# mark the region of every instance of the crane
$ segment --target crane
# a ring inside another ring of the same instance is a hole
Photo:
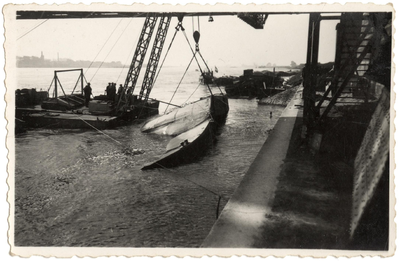
[[[148,101],[154,82],[159,62],[172,17],[178,17],[180,25],[184,16],[209,16],[212,22],[212,15],[216,16],[221,15],[235,15],[242,20],[256,29],[262,29],[268,16],[266,13],[244,13],[232,12],[210,13],[182,13],[174,12],[168,13],[146,12],[103,12],[77,11],[21,11],[16,12],[16,20],[33,19],[72,19],[83,18],[87,19],[92,18],[141,17],[145,18],[141,33],[122,89],[119,91],[118,100],[114,111],[115,113],[124,112],[133,112],[133,117],[136,118],[153,114],[158,113],[158,109],[159,101],[154,100]],[[159,19],[159,25],[156,34],[140,91],[138,96],[133,95],[144,60],[155,28]]]
[[[133,96],[133,94],[146,54],[151,38],[158,19],[158,17],[149,15],[145,20],[129,70],[117,104],[116,110],[126,110],[132,105],[138,105],[145,106],[150,108],[155,106],[158,108],[158,102],[154,102],[153,106],[147,104],[148,99],[151,91],[156,74],[157,69],[171,20],[171,16],[166,15],[161,17],[150,56],[145,73],[144,78],[140,92],[139,97]],[[142,112],[143,114],[143,107],[137,116],[138,118]]]

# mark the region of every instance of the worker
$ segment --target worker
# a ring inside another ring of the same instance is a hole
[[[123,86],[121,83],[118,89],[117,95],[120,95],[123,91]]]
[[[123,95],[123,86],[121,83],[118,89],[117,96],[117,100],[118,102],[121,98],[122,93]]]
[[[109,96],[111,101],[114,102],[115,102],[116,94],[116,83],[112,83],[112,84],[109,90],[110,94],[110,96]]]
[[[112,83],[110,82],[109,81],[107,88],[106,86],[106,90],[105,93],[106,91],[107,100],[111,100],[111,90],[110,92]]]
[[[90,97],[92,94],[92,89],[90,83],[86,83],[88,84],[85,86],[83,90],[84,90],[85,102],[85,106],[88,107],[90,99]]]

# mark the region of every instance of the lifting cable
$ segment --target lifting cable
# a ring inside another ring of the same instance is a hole
[[[128,61],[131,56],[131,53],[132,55],[134,48],[135,50],[135,45],[132,45],[132,47],[129,53],[129,55],[128,55],[126,60],[125,63],[124,63],[122,68],[115,82],[118,83],[118,81],[122,73],[125,68]]]
[[[192,96],[197,90],[201,84],[202,83],[199,83],[195,90],[194,90],[188,98],[184,103],[187,103]]]
[[[179,176],[179,178],[181,178],[203,189],[217,196],[218,196],[218,201],[216,211],[216,219],[218,219],[219,215],[219,210],[221,199],[225,199],[225,200],[229,201],[229,198],[227,198],[216,192],[198,183],[194,182],[194,181],[183,176]],[[172,170],[167,168],[161,164],[157,163],[160,167],[170,172],[171,173],[176,174]]]
[[[28,31],[16,39],[17,41],[25,36],[31,32],[35,29],[37,28],[49,20],[50,19],[47,19],[45,20]]]
[[[108,135],[102,131],[92,125],[83,119],[79,116],[77,117],[82,120],[85,123],[97,131],[109,138],[119,144],[122,145],[122,143]]]
[[[208,70],[209,72],[210,70],[207,64],[201,54],[198,48],[198,43],[196,46],[196,52],[194,51],[192,47],[185,31],[183,31],[184,35],[189,46],[194,56],[197,54],[195,53],[199,53],[199,54]],[[204,77],[204,73],[197,58],[198,57],[195,57],[196,61],[202,76]],[[207,86],[212,96],[212,92],[210,87],[208,83],[206,83]],[[222,95],[222,93],[223,93],[219,85],[217,85]]]
[[[111,52],[114,48],[115,46],[118,42],[126,30],[128,26],[129,26],[133,19],[131,19],[122,32],[119,36],[118,38],[110,50],[107,54],[93,76],[92,77],[90,81],[92,81],[92,80],[96,75],[99,70]]]
[[[119,141],[113,138],[105,133],[88,122],[81,117],[76,111],[72,110],[72,114],[76,116],[86,124],[95,130],[112,140],[120,145],[121,145],[123,144]]]
[[[197,38],[196,45],[196,52],[199,53],[200,57],[202,58],[203,62],[205,65],[209,73],[211,71],[204,59],[202,55],[199,50],[197,41],[199,40]],[[197,31],[200,38],[200,23],[199,16],[198,15],[197,27]],[[190,47],[193,54],[194,56],[195,54],[195,53],[191,46],[189,41],[185,32],[184,32],[186,39]],[[194,19],[192,15],[192,28],[193,34],[195,33],[194,26]],[[200,67],[199,63],[196,57],[196,61],[198,65],[203,77],[204,77],[204,75],[202,70]],[[216,84],[221,93],[222,95],[223,93],[219,85],[217,84]],[[211,92],[211,90],[207,82],[206,84]]]
[[[210,72],[210,70],[202,55],[200,51],[198,51],[199,54],[203,61],[203,62],[206,66],[208,71]],[[217,84],[216,84],[221,94],[223,94],[223,93],[219,85]]]
[[[123,63],[123,68],[121,69],[120,74],[119,74],[117,79],[116,82],[117,83],[122,73],[125,68],[127,63],[128,63],[128,61],[131,57],[131,55],[135,49],[136,48],[135,44],[132,44],[132,47],[126,60],[124,64]],[[138,41],[139,35],[140,34],[138,34],[135,41],[134,42],[134,43]]]
[[[86,78],[84,74],[83,77],[85,81],[86,85],[88,82]]]
[[[173,96],[171,97],[170,102],[171,103],[173,98],[175,95],[181,83],[191,64],[193,60],[194,59],[195,59],[200,71],[202,76],[204,77],[204,73],[196,56],[198,52],[200,56],[206,66],[208,71],[210,71],[209,67],[208,66],[200,52],[198,46],[198,42],[199,38],[195,39],[196,43],[196,53],[193,49],[188,38],[184,28],[183,27],[180,21],[177,27],[177,32],[180,25],[180,29],[181,28],[186,40],[187,41],[192,52],[193,56],[190,61],[188,66],[185,71],[183,76],[174,92]],[[211,95],[213,95],[212,91],[208,83],[206,83],[206,84]],[[199,17],[198,20],[198,28],[200,31],[200,26]],[[192,29],[194,29],[193,16],[192,18]],[[217,86],[222,94],[223,93],[218,84]],[[199,31],[195,31],[198,33],[198,37],[200,37],[200,35]],[[168,107],[167,105],[167,107],[164,112],[164,113],[167,111]],[[199,86],[194,90],[196,91]],[[192,93],[190,97],[194,94]]]
[[[166,53],[160,66],[158,71],[152,84],[152,85],[151,89],[153,87],[163,66],[167,56],[170,50],[170,49],[180,27],[179,22],[178,25],[175,29],[176,29],[172,39]]]
[[[178,84],[178,85],[173,94],[169,102],[170,104],[172,101],[172,100],[174,97],[177,91],[180,86],[180,85],[186,74],[192,62],[195,57],[196,56],[193,56],[190,61],[180,81]],[[165,114],[167,110],[169,105],[168,104],[165,110],[164,113]]]
[[[198,20],[197,18],[197,31],[201,32],[200,31],[200,25],[199,16],[197,16]],[[194,27],[195,22],[194,21],[194,16],[192,16],[192,32],[194,33],[195,32]]]
[[[185,30],[185,27],[184,29],[182,25],[180,22],[180,26],[184,35],[185,35],[186,41],[188,41],[190,49],[192,50],[193,55],[187,67],[186,68],[185,72],[184,72],[182,77],[178,84],[178,85],[175,90],[174,93],[171,98],[169,102],[171,103],[175,95],[178,90],[179,87],[182,82],[182,81],[186,74],[189,69],[189,68],[193,61],[193,59],[196,59],[197,64],[199,67],[202,75],[203,73],[201,70],[200,65],[196,57],[196,53],[194,52],[193,51],[192,46],[190,46],[189,40],[187,37]],[[210,91],[211,95],[212,93],[210,86],[209,87],[207,83],[208,90]],[[164,112],[165,114],[168,108],[168,104],[166,109],[165,107],[165,110]],[[179,24],[178,25],[179,27]],[[196,89],[197,91],[197,88]]]
[[[122,21],[122,17],[111,33],[108,37],[107,39],[101,48],[92,61],[86,70],[84,74],[86,74],[88,70],[89,70],[96,59],[105,46],[108,42],[111,37],[114,33],[119,25]]]
[[[195,50],[197,51],[195,52],[192,47],[185,31],[183,31],[184,37],[185,35],[186,41],[187,41],[195,59],[200,71],[203,76],[204,76],[203,70],[202,70],[199,62],[196,56],[196,53],[199,51]],[[210,93],[212,94],[212,92],[210,87],[207,82],[207,86],[208,88]]]

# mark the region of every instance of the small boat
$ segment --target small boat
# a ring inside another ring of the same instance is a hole
[[[165,154],[155,161],[144,166],[142,170],[157,168],[167,168],[177,166],[181,164],[188,163],[204,155],[207,150],[212,144],[214,135],[213,134],[213,120],[208,119],[193,128],[188,130],[173,138],[168,144],[166,148]]]
[[[213,71],[204,71],[200,77],[199,79],[201,84],[212,84],[214,81]]]

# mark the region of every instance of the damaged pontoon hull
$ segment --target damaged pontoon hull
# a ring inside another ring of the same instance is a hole
[[[213,127],[214,123],[210,120],[206,120],[197,126],[179,135],[171,140],[168,144],[166,149],[166,153],[154,162],[146,165],[141,169],[144,170],[158,168],[168,168],[173,167],[192,162],[197,159],[205,155],[209,148],[213,145],[214,135]]]

